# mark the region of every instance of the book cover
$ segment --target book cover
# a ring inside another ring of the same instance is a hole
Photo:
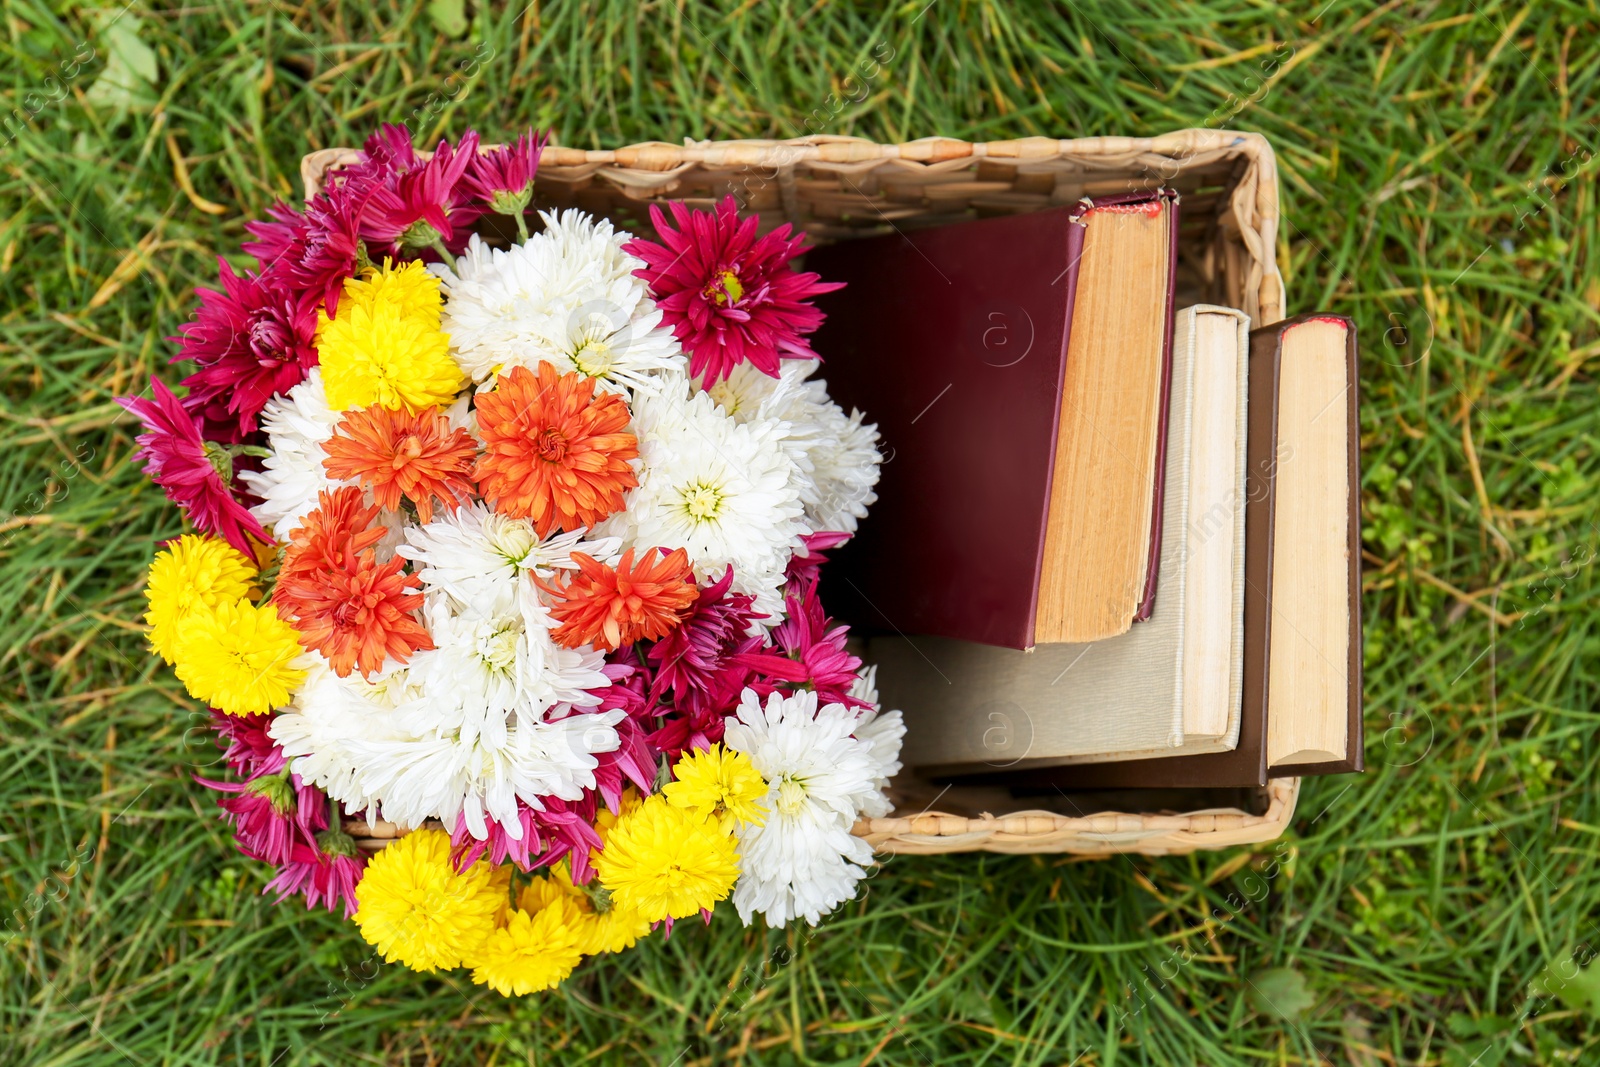
[[[868,411],[882,432],[885,461],[873,513],[823,576],[831,610],[863,632],[933,634],[1023,650],[1034,644],[1066,373],[1087,208],[1082,204],[1050,211],[982,220],[846,242],[809,253],[807,267],[848,283],[846,289],[818,300],[828,317],[815,342],[832,395],[845,407]],[[1147,567],[1139,606],[1147,615],[1157,568]],[[1157,450],[1164,444],[1164,416],[1155,427]],[[1167,269],[1168,345],[1172,273]],[[1176,213],[1173,209],[1169,244],[1175,253]]]

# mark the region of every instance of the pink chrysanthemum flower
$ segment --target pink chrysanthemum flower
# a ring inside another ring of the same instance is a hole
[[[143,462],[145,471],[187,515],[197,530],[218,535],[245,554],[254,557],[250,538],[270,544],[272,539],[232,493],[233,457],[226,449],[202,440],[199,420],[186,411],[179,399],[158,380],[152,379],[152,398],[122,397],[116,401],[143,422],[147,431],[136,438],[139,448],[134,458]]]
[[[246,779],[275,774],[283,770],[286,760],[281,748],[268,734],[271,716],[232,716],[211,708],[211,722],[218,746],[223,749],[223,758],[234,773]]]
[[[789,237],[791,228],[787,223],[759,238],[755,216],[740,221],[731,195],[710,212],[692,211],[676,201],[670,205],[677,228],[669,228],[658,205],[650,206],[651,219],[663,244],[635,238],[623,248],[647,263],[636,274],[647,281],[658,304],[690,358],[690,370],[707,388],[726,377],[737,365],[748,360],[767,375],[778,377],[780,358],[817,358],[804,337],[819,326],[825,317],[808,301],[813,297],[842,287],[842,283],[822,283],[817,274],[794,272],[788,261],[805,250],[804,236]]]
[[[850,695],[849,689],[856,682],[861,660],[845,650],[848,626],[832,626],[832,620],[826,617],[813,586],[807,586],[799,596],[793,590],[786,594],[786,619],[772,631],[772,644],[756,652],[745,652],[734,655],[731,660],[754,671],[758,676],[750,686],[763,697],[776,690],[803,687],[815,691],[820,705],[838,703],[855,708],[869,708],[871,704]]]
[[[194,776],[197,782],[221,794],[216,800],[233,826],[237,844],[241,852],[253,858],[277,865],[287,862],[295,842],[311,843],[315,833],[326,825],[326,804],[322,792],[286,773],[261,776],[246,782],[227,783]]]
[[[730,565],[718,581],[700,589],[696,600],[678,626],[648,648],[647,657],[656,674],[649,695],[653,704],[670,690],[680,701],[693,691],[705,691],[727,656],[737,647],[747,643],[746,635],[752,622],[766,615],[752,610],[754,598],[747,594],[731,592],[733,570]]]
[[[464,246],[468,227],[482,212],[472,204],[469,191],[462,180],[477,153],[478,134],[468,131],[455,146],[442,140],[430,161],[404,171],[374,191],[363,215],[363,237],[398,253],[430,248],[448,261],[453,250]]]
[[[510,145],[504,145],[475,156],[463,180],[465,187],[482,205],[497,213],[513,217],[517,222],[522,240],[527,241],[528,237],[524,215],[531,202],[541,153],[548,137],[531,129]]]
[[[318,363],[315,342],[317,295],[292,291],[277,272],[236,274],[227,262],[218,257],[222,291],[197,289],[200,305],[193,320],[181,326],[181,335],[168,339],[182,344],[173,362],[193,360],[200,368],[182,383],[189,388],[183,407],[201,417],[204,430],[212,439],[228,443],[238,443],[256,429],[256,417],[273,394],[287,393]]]
[[[341,831],[329,830],[317,835],[313,843],[296,842],[275,876],[264,888],[263,892],[275,891],[279,904],[290,895],[304,895],[308,910],[321,906],[332,912],[342,905],[345,919],[352,918],[357,909],[355,891],[364,871],[367,859],[350,837]]]

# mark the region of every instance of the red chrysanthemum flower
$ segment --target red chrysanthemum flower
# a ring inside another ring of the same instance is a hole
[[[502,513],[515,518],[530,518],[541,538],[556,529],[571,530],[596,524],[623,507],[623,493],[638,483],[629,461],[637,457],[637,438],[624,431],[631,417],[625,402],[616,394],[595,395],[594,380],[576,373],[558,374],[551,364],[541,361],[536,373],[520,366],[501,376],[494,391],[477,395],[476,410],[485,447],[474,473],[481,495]]]
[[[758,217],[739,220],[734,200],[730,195],[711,212],[693,211],[674,201],[670,206],[678,229],[669,228],[659,206],[652,204],[649,212],[662,244],[636,238],[623,247],[647,265],[634,273],[647,281],[659,307],[690,357],[690,370],[708,387],[727,376],[739,363],[749,361],[769,376],[778,377],[780,358],[816,358],[804,336],[819,327],[825,316],[808,302],[813,296],[841,288],[843,283],[822,283],[817,274],[794,272],[788,261],[805,250],[804,236],[791,237],[788,223],[758,238]]]
[[[307,514],[286,545],[280,567],[279,587],[301,581],[316,581],[318,577],[341,567],[348,553],[359,554],[375,545],[385,534],[384,528],[375,524],[380,509],[366,504],[361,489],[355,486],[344,486],[319,492],[317,508]],[[282,604],[282,598],[275,592],[274,599]]]
[[[635,565],[633,548],[629,548],[614,569],[577,550],[570,555],[580,570],[561,587],[534,579],[555,600],[550,613],[561,625],[551,633],[556,644],[571,648],[587,644],[606,651],[641,640],[659,639],[677,626],[686,609],[695,601],[698,593],[685,549],[679,548],[663,556],[652,549]]]
[[[198,530],[220,536],[249,557],[254,558],[252,539],[268,545],[273,540],[232,493],[233,456],[226,450],[202,439],[199,419],[187,412],[179,399],[158,380],[152,379],[152,398],[120,397],[116,402],[140,419],[147,431],[135,438],[139,447],[133,459],[142,461],[146,472],[184,512]]]
[[[412,502],[422,523],[433,521],[433,499],[437,498],[448,511],[471,500],[473,489],[470,477],[476,455],[476,444],[465,429],[450,429],[448,419],[433,410],[414,412],[376,407],[348,412],[324,447],[327,456],[323,467],[334,480],[354,479],[372,490],[375,502],[385,509],[399,510],[402,496]]]
[[[340,175],[338,182],[310,200],[302,213],[281,202],[268,209],[273,221],[249,222],[245,227],[256,239],[243,245],[245,251],[259,259],[264,273],[282,278],[290,287],[307,295],[313,306],[319,301],[325,304],[328,317],[334,317],[345,280],[355,275],[367,262],[365,246],[361,238],[361,214],[380,182],[374,175]]]
[[[403,573],[404,559],[397,556],[380,565],[372,549],[357,554],[347,550],[341,567],[321,574],[280,579],[273,599],[293,614],[303,645],[324,654],[334,672],[342,678],[357,670],[369,675],[380,669],[389,657],[404,664],[413,653],[435,647],[425,627],[411,614],[423,604],[419,576]]]
[[[651,645],[646,655],[655,672],[649,700],[654,703],[670,690],[678,700],[685,699],[691,692],[707,690],[726,657],[744,642],[751,623],[766,615],[752,610],[754,598],[747,594],[731,592],[733,570],[730,565],[716,583],[698,590],[696,602],[675,629]]]
[[[478,151],[478,134],[468,131],[455,146],[442,140],[430,160],[399,172],[374,191],[363,214],[363,236],[394,251],[429,249],[452,251],[464,246],[468,227],[481,214],[462,180]],[[389,146],[396,160],[402,157],[397,147]]]
[[[318,363],[315,342],[317,296],[289,288],[278,273],[237,275],[219,256],[219,272],[223,291],[197,289],[200,304],[193,321],[182,325],[180,336],[169,338],[182,346],[173,363],[192,359],[200,368],[182,383],[189,388],[183,407],[200,417],[210,439],[231,443],[239,442],[256,429],[258,414],[275,393],[286,393]]]

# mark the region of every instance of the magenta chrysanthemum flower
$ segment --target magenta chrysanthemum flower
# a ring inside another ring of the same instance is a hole
[[[752,611],[754,598],[747,594],[730,592],[734,569],[730,565],[718,581],[700,589],[696,602],[677,627],[651,646],[646,655],[656,674],[649,695],[653,704],[669,691],[681,701],[694,691],[704,692],[722,666],[725,658],[740,646],[759,647],[759,640],[749,640],[746,636],[752,622],[766,615]]]
[[[842,531],[819,531],[801,536],[802,545],[791,558],[786,570],[786,582],[791,588],[812,585],[819,579],[821,566],[828,560],[827,552],[847,542],[853,535]]]
[[[740,221],[731,195],[710,212],[693,211],[674,201],[670,206],[678,229],[669,228],[658,205],[650,206],[651,219],[663,244],[635,238],[623,247],[647,265],[634,273],[648,282],[653,295],[684,348],[690,353],[690,370],[708,387],[725,377],[741,362],[749,361],[766,374],[777,378],[781,358],[817,358],[804,337],[819,326],[825,316],[808,302],[813,296],[841,288],[843,283],[822,283],[817,274],[794,272],[788,261],[805,250],[804,236],[790,237],[791,227],[787,223],[758,239],[756,216]]]
[[[362,217],[362,236],[397,253],[430,248],[447,257],[452,247],[463,247],[468,234],[466,229],[482,212],[472,204],[470,192],[462,180],[477,153],[478,134],[468,131],[455,146],[442,140],[430,161],[404,171],[374,190]]]
[[[554,796],[541,798],[545,810],[535,810],[519,799],[517,803],[520,838],[514,837],[494,818],[485,818],[489,836],[484,840],[473,838],[463,818],[458,818],[452,834],[453,858],[458,870],[464,870],[486,854],[495,865],[510,861],[523,870],[554,864],[564,857],[570,857],[574,881],[583,884],[593,875],[589,863],[589,849],[600,847],[601,841],[593,826],[598,804],[593,790],[585,790],[581,800],[569,801]]]
[[[228,451],[202,439],[199,419],[187,412],[178,398],[158,380],[152,379],[152,398],[120,397],[116,402],[141,420],[147,431],[136,438],[139,447],[134,458],[143,461],[145,471],[187,515],[198,530],[220,536],[248,556],[253,555],[250,538],[271,544],[271,538],[231,491],[233,459]]]
[[[197,782],[221,794],[216,800],[233,826],[238,848],[247,856],[276,865],[287,863],[295,842],[311,843],[315,832],[326,825],[326,805],[324,795],[314,787],[302,783],[285,773],[260,776],[248,782],[226,783],[195,776]]]
[[[802,687],[816,691],[819,705],[839,703],[856,708],[869,708],[871,704],[849,695],[862,661],[845,649],[848,626],[831,626],[832,620],[826,617],[813,586],[807,586],[799,596],[791,590],[785,597],[785,620],[772,631],[772,644],[756,652],[742,652],[730,657],[732,662],[750,668],[759,676],[750,685],[763,698],[774,690]]]
[[[185,409],[201,417],[205,432],[212,439],[232,444],[241,441],[256,429],[256,417],[274,393],[284,393],[300,382],[318,361],[314,338],[317,323],[316,306],[321,294],[297,293],[288,287],[277,272],[235,274],[230,265],[219,257],[219,272],[223,291],[197,289],[200,305],[193,320],[181,326],[181,336],[169,338],[182,346],[174,361],[194,360],[200,369],[182,382],[189,390],[183,402]]]
[[[223,749],[223,757],[231,770],[242,778],[250,779],[282,772],[286,761],[282,749],[270,736],[268,732],[272,717],[262,715],[232,716],[211,708],[211,720],[218,747]]]
[[[366,250],[361,238],[362,214],[379,181],[371,175],[350,175],[312,199],[302,213],[281,202],[268,209],[273,221],[249,222],[245,227],[257,240],[244,243],[244,250],[258,259],[265,273],[282,279],[291,289],[313,295],[312,303],[323,302],[330,317],[335,316],[344,281],[366,265]]]
[[[512,144],[502,146],[475,156],[463,180],[466,188],[480,203],[497,213],[516,218],[523,240],[527,239],[526,224],[523,217],[532,199],[534,184],[542,150],[547,141],[547,136],[531,129]]]
[[[350,919],[357,910],[355,891],[364,871],[367,859],[347,834],[330,830],[318,835],[313,843],[296,842],[275,876],[264,888],[263,892],[277,892],[276,902],[280,903],[290,895],[304,895],[308,911],[322,905],[332,913],[342,904],[345,918]]]

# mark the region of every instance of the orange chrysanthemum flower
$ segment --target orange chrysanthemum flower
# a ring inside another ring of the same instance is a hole
[[[450,429],[447,419],[433,410],[414,412],[376,406],[348,412],[324,447],[327,457],[323,466],[331,478],[354,479],[372,490],[375,503],[389,510],[399,509],[402,495],[415,505],[420,522],[432,522],[434,497],[449,511],[470,500],[474,489],[469,479],[476,454],[476,444],[464,429]]]
[[[563,588],[535,579],[556,601],[550,612],[561,625],[551,634],[556,643],[569,648],[588,643],[607,652],[642,639],[659,639],[675,628],[696,600],[699,593],[684,549],[679,548],[664,556],[651,549],[635,566],[633,549],[627,550],[615,569],[575,550],[570,556],[580,569]]]
[[[388,656],[404,663],[413,652],[434,647],[424,626],[410,614],[423,604],[419,577],[403,573],[404,559],[397,557],[379,565],[373,546],[386,531],[375,523],[379,508],[365,505],[362,490],[354,485],[319,493],[319,507],[308,514],[287,545],[272,599],[282,612],[294,618],[303,646],[322,652],[341,678],[358,668],[368,674],[379,669]]]
[[[366,505],[361,488],[344,485],[332,491],[319,491],[318,507],[306,516],[286,545],[280,570],[279,587],[300,578],[317,578],[343,566],[347,552],[358,554],[373,546],[383,537],[385,529],[375,524],[379,508]],[[283,603],[281,594],[276,592],[273,599]]]
[[[389,656],[404,664],[414,652],[435,647],[426,629],[411,613],[423,604],[419,577],[403,573],[404,559],[398,556],[380,565],[371,549],[359,554],[348,553],[340,568],[315,576],[279,584],[275,599],[291,608],[304,646],[322,652],[337,675],[344,678],[355,668],[368,675],[380,669]]]
[[[594,380],[577,373],[558,374],[548,362],[541,362],[536,372],[520,366],[501,376],[494,391],[477,396],[476,409],[485,449],[474,470],[481,494],[503,515],[531,519],[541,538],[558,528],[568,530],[596,524],[623,507],[623,493],[638,484],[628,461],[637,457],[637,438],[624,430],[631,416],[625,403],[617,394],[595,395]]]

